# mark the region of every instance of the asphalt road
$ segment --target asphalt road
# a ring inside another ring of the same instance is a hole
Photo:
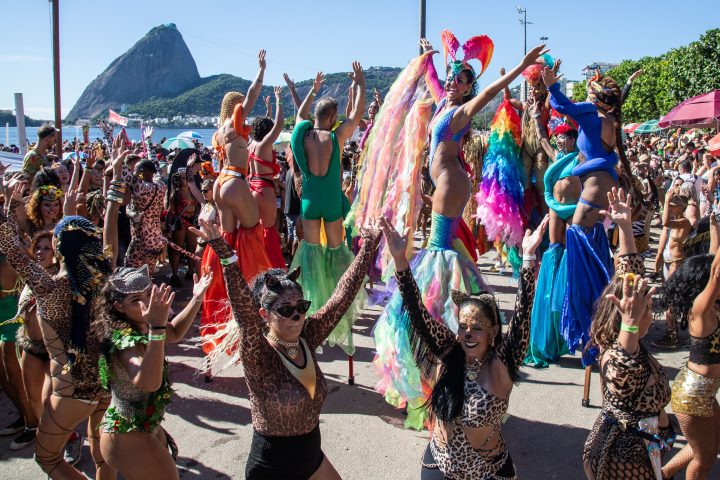
[[[347,358],[339,348],[325,347],[319,359],[328,382],[329,393],[321,417],[323,449],[343,478],[353,480],[380,479],[407,480],[419,478],[420,459],[429,438],[429,433],[403,429],[403,413],[389,406],[373,389],[377,379],[371,362],[374,348],[371,331],[379,309],[368,309],[355,326],[354,332],[357,349],[355,360],[355,386],[347,384]],[[546,369],[522,368],[520,381],[510,396],[509,417],[502,430],[521,479],[583,479],[582,448],[589,431],[600,410],[599,375],[593,373],[590,409],[581,406],[584,373],[578,357],[566,356],[559,363]],[[171,377],[176,395],[168,410],[164,427],[175,437],[180,451],[179,466],[181,479],[214,479],[243,478],[252,432],[249,404],[241,366],[221,372],[209,385],[196,371],[202,353],[191,339],[168,347]],[[12,437],[0,437],[0,479],[45,479],[32,459],[32,447],[13,453],[6,449]],[[498,292],[502,308],[507,314],[513,307],[516,282],[509,274],[502,275],[486,273],[486,279]],[[687,359],[687,347],[675,352],[655,354],[672,379]],[[0,426],[15,420],[15,411],[3,394],[0,398]],[[91,477],[94,473],[87,445],[79,468]],[[660,337],[664,328],[663,322],[656,322],[645,341]],[[178,303],[183,304],[190,296],[188,288],[178,292]],[[493,260],[487,256],[480,259],[480,267],[485,273]],[[720,468],[717,463],[710,478],[720,478]],[[676,449],[685,443],[680,436]]]

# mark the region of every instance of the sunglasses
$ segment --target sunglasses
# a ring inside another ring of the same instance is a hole
[[[207,193],[211,190],[207,189],[202,189],[201,192],[203,194]]]
[[[298,304],[294,305],[289,305],[280,307],[272,310],[279,315],[285,318],[290,318],[294,312],[301,314],[305,314],[309,309],[312,301],[306,300],[301,300]]]

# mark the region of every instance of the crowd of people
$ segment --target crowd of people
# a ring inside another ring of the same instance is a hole
[[[436,50],[423,38],[423,54],[411,61],[384,97],[376,90],[367,103],[364,69],[354,61],[344,119],[336,99],[322,95],[322,71],[302,98],[287,73],[285,79],[298,115],[288,145],[276,152],[285,117],[281,86],[265,99],[266,115],[246,121],[260,97],[266,66],[265,50],[258,53],[259,72],[247,92],[227,92],[220,106],[220,123],[210,145],[170,152],[153,143],[150,131],[137,143],[103,122],[104,139],[66,141],[58,154],[55,127],[42,126],[18,173],[1,171],[3,208],[0,217],[0,386],[20,414],[0,435],[15,435],[11,451],[34,445],[37,465],[52,479],[86,478],[74,466],[86,435],[98,479],[177,478],[178,445],[161,423],[173,398],[164,344],[183,341],[198,316],[206,382],[228,364],[242,363],[251,405],[253,435],[244,475],[251,479],[333,479],[342,476],[322,451],[319,418],[328,388],[317,357],[321,344],[338,345],[353,359],[353,323],[369,301],[384,307],[373,330],[380,394],[407,413],[407,427],[430,429],[431,439],[419,465],[422,479],[516,479],[516,470],[501,428],[521,366],[545,367],[567,353],[581,351],[584,366],[600,366],[603,404],[585,445],[582,461],[589,479],[667,479],[685,468],[686,478],[707,479],[720,447],[720,407],[715,396],[720,386],[720,165],[707,147],[710,135],[702,130],[674,130],[651,135],[624,135],[621,107],[639,70],[623,88],[600,72],[588,82],[588,102],[572,103],[558,84],[560,64],[540,45],[481,91],[478,80],[492,59],[493,41],[480,35],[460,44],[450,31],[442,32],[446,81],[440,82],[433,61]],[[506,321],[476,262],[495,245],[498,268],[511,267],[519,280],[514,311]],[[684,348],[678,332],[689,330],[689,359],[672,383],[650,350]],[[472,117],[499,95],[504,96],[491,133],[471,130]],[[665,312],[666,334],[650,346],[643,344],[655,312]],[[668,403],[688,444],[663,466],[677,434]],[[508,85],[521,75],[529,84],[526,100],[511,99]],[[174,288],[192,285],[192,299],[173,313]],[[659,245],[650,239],[651,226],[662,228]],[[645,262],[654,263],[654,274],[646,273]],[[416,229],[423,247],[414,248]]]

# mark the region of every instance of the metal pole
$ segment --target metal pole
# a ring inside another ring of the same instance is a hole
[[[56,154],[62,156],[62,128],[61,105],[60,76],[60,51],[59,28],[59,0],[48,0],[52,2],[52,19],[53,39],[52,43],[53,51],[53,66],[54,88],[55,112],[55,126],[58,130],[56,138]]]
[[[16,121],[18,137],[18,146],[22,155],[25,155],[27,148],[27,143],[25,121],[23,97],[23,93],[14,93],[15,102],[16,116]]]
[[[527,53],[527,10],[523,9],[524,18],[523,22],[524,30],[524,55],[528,54]]]
[[[426,0],[420,0],[420,38],[426,38]],[[423,48],[419,46],[419,54],[423,54]]]

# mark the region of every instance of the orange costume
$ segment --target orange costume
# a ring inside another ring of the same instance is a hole
[[[205,248],[202,260],[202,269],[209,268],[214,272],[213,279],[205,294],[202,309],[200,334],[205,338],[203,349],[206,354],[211,353],[222,338],[209,338],[224,324],[231,318],[231,311],[225,283],[222,274],[222,267],[218,256],[212,248]],[[235,250],[244,279],[249,284],[256,275],[271,268],[271,263],[267,256],[264,245],[264,234],[262,226],[259,222],[251,227],[240,227],[232,232],[222,232],[223,239]],[[217,193],[223,184],[231,179],[247,179],[247,170],[227,164],[224,145],[217,131],[213,138],[213,145],[218,153],[219,160],[225,163],[217,180]],[[241,100],[234,108],[232,119],[235,132],[247,140],[250,126],[245,125]]]
[[[249,181],[249,186],[255,198],[261,196],[263,189],[271,189],[274,196],[275,191],[274,178],[280,171],[280,167],[277,162],[275,153],[273,150],[273,161],[264,160],[253,153],[249,153],[249,159],[265,167],[273,169],[271,173],[263,174],[256,174],[252,176]],[[274,268],[286,268],[285,258],[282,252],[280,237],[275,225],[263,225],[264,241],[264,245],[269,259]]]

